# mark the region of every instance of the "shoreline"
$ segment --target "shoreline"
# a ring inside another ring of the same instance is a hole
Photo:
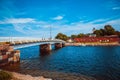
[[[65,46],[120,46],[120,43],[116,42],[108,43],[102,43],[97,42],[93,43],[65,43]]]
[[[12,72],[15,74],[19,74],[17,75],[22,74],[23,75],[23,79],[21,80],[26,80],[26,77],[25,76],[29,77],[27,76],[29,76],[33,78],[34,79],[28,79],[31,80],[37,80],[34,78],[43,78],[41,79],[36,79],[39,80],[97,80],[93,77],[92,77],[80,74],[70,73],[59,72],[47,71],[33,70],[22,70],[19,72]]]
[[[2,70],[8,73],[11,73],[12,75],[12,79],[10,80],[97,80],[97,79],[91,76],[81,75],[83,74],[69,73],[61,72],[47,71],[36,70],[26,69],[27,70],[14,71],[6,70]]]
[[[28,74],[24,74],[22,73],[16,72],[5,70],[0,70],[0,72],[2,72],[4,76],[5,74],[8,75],[7,74],[11,76],[11,79],[9,80],[53,80],[50,78],[46,78],[42,76],[33,76]],[[1,78],[3,80],[2,76],[0,76],[0,80]],[[6,76],[6,77],[7,77],[8,76]]]

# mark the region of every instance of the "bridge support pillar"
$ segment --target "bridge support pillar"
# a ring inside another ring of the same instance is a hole
[[[55,49],[59,49],[62,48],[62,43],[55,43]]]
[[[50,53],[52,48],[51,49],[51,44],[41,44],[40,47],[40,55],[45,55]]]
[[[65,47],[65,43],[62,43],[62,47]]]

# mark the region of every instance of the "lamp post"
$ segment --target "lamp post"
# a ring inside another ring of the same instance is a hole
[[[52,29],[50,25],[50,41],[52,38]]]
[[[10,33],[9,42],[12,43],[12,30]]]

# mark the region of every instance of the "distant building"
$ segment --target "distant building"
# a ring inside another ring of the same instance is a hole
[[[96,37],[96,33],[95,35],[94,32],[96,29],[94,28],[93,27],[92,32],[91,34],[90,32],[88,36],[91,37]]]
[[[66,41],[70,43],[74,41],[70,38],[71,39],[69,39]]]
[[[105,43],[114,42],[119,42],[120,40],[120,38],[118,37],[112,37],[108,36],[110,37],[87,37],[79,38],[75,38],[74,41],[78,43],[84,43],[97,42]]]
[[[96,34],[91,33],[90,35],[89,33],[89,37],[96,37]]]

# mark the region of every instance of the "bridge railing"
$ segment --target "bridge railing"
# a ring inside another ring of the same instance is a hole
[[[13,38],[7,37],[0,37],[0,42],[10,42],[12,44],[21,44],[30,43],[43,42],[61,42],[65,43],[65,41],[58,39],[46,39],[36,38],[32,38],[24,37],[26,38],[22,37],[11,37]]]

